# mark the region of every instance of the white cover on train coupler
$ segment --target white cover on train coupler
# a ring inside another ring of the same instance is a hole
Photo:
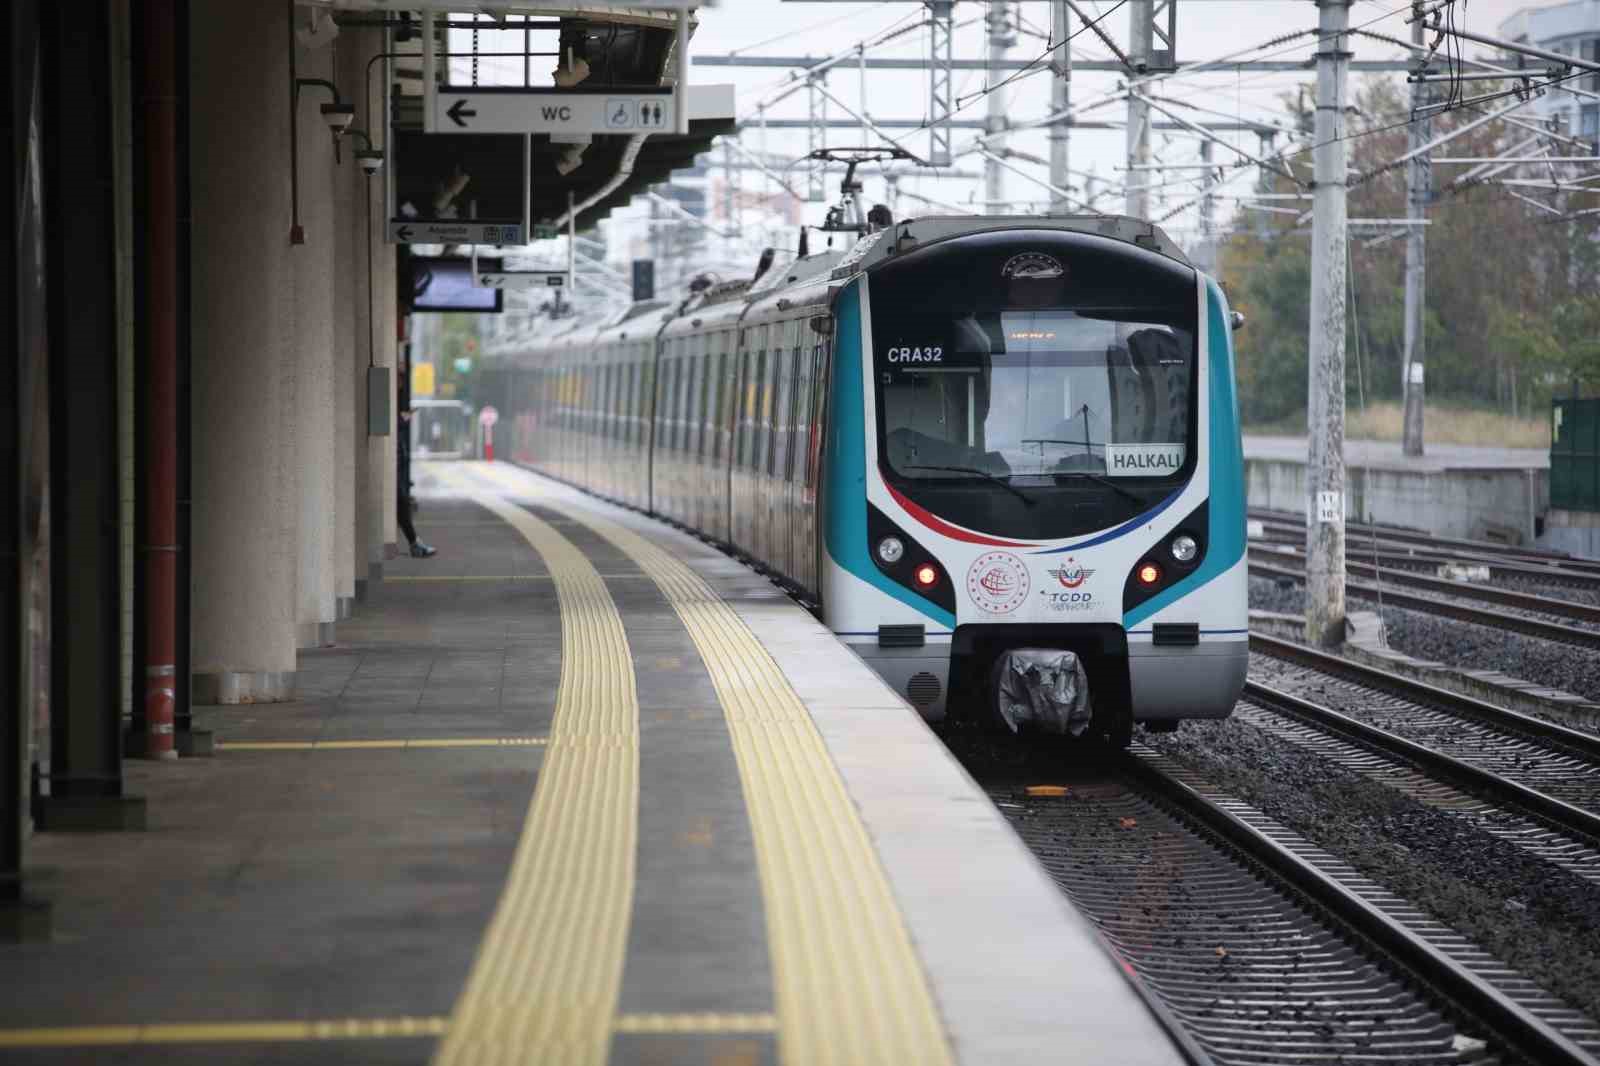
[[[996,663],[996,710],[1002,720],[1014,734],[1026,726],[1040,731],[1077,737],[1084,733],[1092,717],[1087,676],[1076,653],[1057,649],[1023,648],[1004,653]]]

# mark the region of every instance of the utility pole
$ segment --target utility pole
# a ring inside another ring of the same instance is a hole
[[[936,167],[949,167],[952,161],[950,117],[953,109],[952,55],[953,27],[953,0],[928,0],[930,43],[929,76],[929,164]]]
[[[1201,172],[1205,192],[1199,203],[1199,221],[1200,235],[1198,243],[1199,255],[1195,257],[1197,266],[1207,273],[1215,274],[1217,270],[1217,254],[1214,221],[1215,198],[1212,191],[1216,183],[1216,173],[1209,165],[1212,160],[1212,140],[1201,140],[1200,153],[1202,162],[1207,168]]]
[[[1407,216],[1411,223],[1407,229],[1404,301],[1403,420],[1403,450],[1405,455],[1418,456],[1424,453],[1425,267],[1425,219],[1431,192],[1431,170],[1429,153],[1421,152],[1407,163]],[[1431,122],[1425,119],[1409,125],[1409,150],[1417,151],[1431,140]],[[1418,81],[1411,86],[1412,115],[1430,99],[1427,83]],[[1420,47],[1424,42],[1424,19],[1418,18],[1412,24],[1412,42]]]
[[[1125,214],[1143,220],[1148,217],[1148,175],[1145,168],[1149,161],[1150,108],[1129,85],[1126,133],[1127,191],[1125,195]],[[1154,0],[1129,0],[1130,24],[1129,59],[1135,70],[1142,70],[1150,63],[1154,41]]]
[[[1050,38],[1053,47],[1051,67],[1052,80],[1050,114],[1059,114],[1070,106],[1071,69],[1070,46],[1066,43],[1071,34],[1070,23],[1070,10],[1065,0],[1052,0]],[[1050,128],[1050,162],[1049,183],[1057,189],[1066,189],[1069,183],[1070,119],[1058,119]],[[1070,209],[1067,198],[1052,193],[1051,214],[1059,215],[1069,213]]]
[[[989,54],[988,83],[992,88],[1004,80],[1003,66],[1007,51],[1014,42],[1010,26],[1010,4],[1005,0],[991,0],[988,6],[987,19]],[[1004,140],[1000,135],[1007,125],[1004,101],[999,91],[990,91],[987,96],[987,113],[985,125],[988,147],[997,156],[1004,157]],[[1004,171],[997,158],[987,158],[985,162],[985,197],[987,204],[986,213],[994,214],[1004,213],[1003,201],[1005,197]]]
[[[1313,151],[1314,185],[1309,336],[1307,564],[1306,639],[1314,647],[1342,643],[1345,633],[1345,468],[1344,464],[1346,291],[1347,277],[1347,155],[1344,128],[1348,60],[1347,39],[1350,0],[1317,0],[1320,39],[1316,57],[1317,85]]]

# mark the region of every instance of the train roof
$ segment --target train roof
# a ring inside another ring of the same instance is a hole
[[[1160,227],[1148,221],[1120,215],[1081,215],[1077,216],[933,216],[901,220],[892,227],[867,236],[855,245],[832,272],[832,280],[841,281],[870,270],[899,254],[957,237],[1009,230],[1055,230],[1084,233],[1110,238],[1163,255],[1187,267],[1193,266],[1176,243],[1171,240]]]

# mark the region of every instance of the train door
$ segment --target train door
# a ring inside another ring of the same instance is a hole
[[[813,347],[806,342],[814,337],[803,320],[796,336],[797,385],[791,451],[792,478],[790,482],[793,578],[805,590],[814,590],[811,543],[811,527],[812,511],[808,494],[811,483],[810,436],[815,403],[816,371]]]
[[[781,325],[776,342],[779,357],[775,375],[774,450],[771,485],[774,522],[772,544],[774,566],[783,575],[793,577],[792,548],[793,534],[789,492],[791,471],[793,412],[796,378],[796,358],[792,342],[793,326],[791,322]]]
[[[757,416],[756,403],[760,364],[758,352],[758,327],[752,327],[741,331],[738,351],[735,405],[736,410],[734,452],[731,467],[731,502],[732,542],[738,550],[752,557],[755,553],[754,462]]]
[[[723,330],[716,335],[715,344],[717,363],[716,387],[717,393],[716,424],[712,442],[712,464],[716,504],[712,535],[714,539],[726,543],[732,538],[730,513],[731,485],[732,424],[737,383],[736,348],[733,342],[734,330]]]
[[[690,402],[690,437],[687,460],[690,476],[687,525],[698,531],[704,531],[706,523],[705,445],[707,416],[708,338],[704,333],[691,337],[692,384]]]

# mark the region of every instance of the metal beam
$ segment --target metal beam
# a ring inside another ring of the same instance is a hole
[[[825,63],[834,65],[834,60],[805,56],[694,55],[691,62],[698,66],[794,69],[802,74]],[[1193,67],[1196,73],[1260,72],[1307,73],[1314,71],[1314,60],[1225,61],[1207,61],[1179,65],[1175,74],[1181,75]],[[996,67],[984,58],[950,58],[949,70],[970,71],[996,70],[1009,73],[1030,69],[1044,72],[1047,68],[1036,61],[1004,60]],[[921,72],[929,69],[931,63],[921,58],[886,57],[870,58],[864,59],[867,70],[893,70]],[[1351,60],[1347,66],[1357,72],[1410,72],[1415,65],[1405,60]],[[1080,72],[1105,72],[1126,73],[1126,67],[1117,60],[1073,59],[1073,70]],[[936,20],[935,33],[939,32]]]
[[[1239,131],[1258,132],[1264,130],[1263,124],[1247,122],[1221,122],[1186,124],[1158,121],[1150,124],[1153,130],[1192,132],[1192,124],[1213,132]],[[920,130],[929,127],[926,121],[914,119],[874,119],[873,125],[889,130],[900,129]],[[1125,128],[1125,122],[1071,120],[1067,123],[1077,130],[1120,130]],[[809,129],[814,125],[809,119],[766,119],[767,129]],[[816,123],[820,128],[858,130],[860,124],[852,119],[832,119]],[[984,120],[951,120],[950,127],[962,129],[983,130],[986,124]],[[1013,129],[1038,127],[1017,125],[1008,128]]]

